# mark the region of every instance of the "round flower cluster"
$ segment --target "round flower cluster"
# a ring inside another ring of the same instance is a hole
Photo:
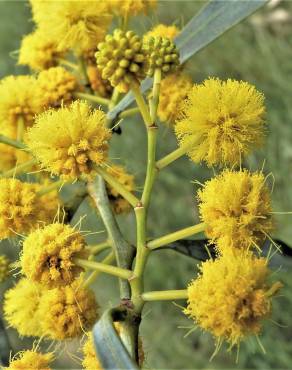
[[[107,0],[109,4],[110,8],[110,10],[119,16],[127,17],[130,15],[134,16],[139,14],[142,13],[146,14],[151,10],[156,8],[157,6],[157,0]]]
[[[38,76],[38,85],[44,101],[45,107],[58,107],[65,104],[72,102],[73,97],[72,95],[74,91],[76,91],[78,86],[76,77],[65,69],[61,67],[54,67],[40,72]]]
[[[109,12],[107,1],[93,0],[86,0],[73,2],[69,1],[50,1],[30,0],[32,7],[33,18],[39,30],[50,33],[50,38],[56,42],[58,51],[66,51],[72,48],[76,53],[81,54],[96,47],[97,43],[103,39],[113,17]]]
[[[205,232],[212,242],[216,243],[217,247],[221,253],[228,249],[239,249],[260,248],[267,235],[273,230],[273,225],[270,192],[268,188],[265,184],[265,179],[262,173],[251,173],[246,170],[239,171],[225,170],[220,174],[208,181],[198,193],[200,217],[206,226]]]
[[[34,336],[45,337],[52,340],[63,340],[81,336],[85,330],[89,330],[92,327],[98,316],[97,314],[98,306],[94,297],[94,293],[87,289],[81,287],[82,281],[76,280],[70,285],[60,287],[48,290],[43,286],[26,279],[21,279],[14,288],[9,289],[5,294],[4,301],[4,315],[9,325],[17,330],[20,335],[25,336]]]
[[[32,70],[39,71],[53,67],[58,64],[58,58],[62,57],[64,53],[57,51],[57,42],[50,37],[47,32],[37,30],[32,33],[25,36],[22,40],[21,46],[19,52],[19,56],[18,63],[22,65],[28,65]]]
[[[26,141],[29,148],[44,169],[67,180],[74,180],[83,176],[92,176],[95,172],[94,166],[104,164],[107,158],[108,142],[112,132],[105,127],[106,119],[105,114],[100,110],[93,110],[86,102],[76,101],[67,107],[62,107],[57,110],[49,110],[38,116],[35,125],[28,132],[26,136]],[[46,135],[49,130],[50,135]]]
[[[54,223],[33,231],[28,235],[23,244],[23,248],[20,261],[22,272],[26,275],[28,279],[41,284],[49,288],[67,285],[71,283],[78,277],[82,270],[80,267],[76,266],[73,260],[75,257],[86,258],[87,254],[85,247],[85,241],[81,234],[69,225],[58,223]]]
[[[219,165],[235,165],[240,163],[242,157],[250,153],[253,148],[261,145],[263,141],[265,130],[264,113],[265,115],[264,96],[255,89],[255,87],[245,82],[232,80],[222,81],[218,79],[210,78],[202,84],[193,86],[188,95],[181,108],[181,116],[177,121],[175,127],[175,131],[179,141],[179,145],[185,148],[187,153],[195,163],[202,161],[206,162],[208,166]]]
[[[268,277],[272,274],[267,265],[268,261],[264,258],[258,258],[252,255],[251,252],[242,252],[237,254],[227,253],[215,260],[209,260],[201,264],[199,277],[191,282],[188,288],[188,305],[184,312],[188,315],[202,328],[212,333],[219,343],[223,340],[229,342],[231,346],[238,345],[240,341],[249,335],[258,335],[262,327],[262,321],[270,315],[271,311],[271,302],[273,295],[281,288],[281,283],[277,282],[272,285],[268,284]]]
[[[36,227],[41,222],[47,223],[52,221],[55,215],[59,205],[59,201],[56,193],[46,194],[40,197],[37,193],[41,187],[39,184],[21,182],[20,180],[12,178],[2,178],[0,181],[0,239],[3,239],[13,237],[17,234],[26,234]]]
[[[144,79],[148,68],[146,64],[147,60],[146,54],[143,48],[143,43],[139,36],[132,31],[123,32],[122,30],[116,29],[112,35],[107,35],[104,42],[98,44],[98,50],[96,54],[97,66],[101,71],[103,79],[109,80],[113,87],[117,87],[120,91],[125,92],[128,90],[132,81],[136,80],[140,81]]]

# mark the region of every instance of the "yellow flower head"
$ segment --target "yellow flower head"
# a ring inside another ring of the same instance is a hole
[[[76,280],[71,286],[59,287],[48,291],[44,294],[40,303],[39,311],[42,318],[42,326],[44,334],[50,339],[57,340],[62,340],[76,337],[82,335],[84,331],[90,329],[97,319],[97,311],[98,307],[93,292],[87,289],[80,287],[81,281]]]
[[[83,358],[82,365],[85,370],[93,370],[91,369],[99,370],[103,370],[102,366],[99,361],[95,351],[93,337],[92,333],[91,332],[87,334],[87,338],[82,348],[83,354]]]
[[[206,182],[203,188],[198,192],[199,208],[201,219],[206,225],[205,233],[212,241],[216,241],[221,252],[231,248],[253,248],[261,245],[267,234],[273,230],[273,223],[271,215],[271,202],[269,190],[265,184],[265,179],[262,173],[249,173],[247,170],[237,171],[224,170],[221,174]]]
[[[91,86],[92,89],[97,92],[99,96],[107,98],[110,98],[111,94],[112,94],[113,88],[109,82],[109,81],[102,79],[101,73],[97,67],[90,65],[92,66],[88,66],[87,71],[88,76]]]
[[[63,104],[67,104],[71,102],[73,98],[72,94],[78,88],[77,78],[72,74],[62,67],[54,67],[47,70],[41,71],[38,76],[38,84],[46,106],[49,107],[59,107]]]
[[[52,67],[56,66],[58,63],[57,59],[64,54],[57,51],[57,42],[51,38],[48,33],[40,30],[37,30],[25,36],[22,40],[21,46],[19,52],[19,56],[18,63],[22,65],[27,65],[33,70],[40,71]]]
[[[135,80],[141,81],[146,77],[146,73],[148,69],[148,62],[146,52],[143,47],[142,39],[132,31],[125,32],[119,29],[115,29],[112,35],[107,35],[104,42],[99,43],[96,55],[97,66],[101,72],[102,78],[108,80],[113,87],[117,87],[118,90],[122,92],[127,92],[132,81]]]
[[[107,170],[108,173],[116,178],[128,191],[133,192],[135,189],[134,176],[127,173],[124,168],[120,166],[114,165],[115,166],[108,167]],[[131,207],[129,203],[114,189],[109,185],[107,185],[108,194],[115,213],[117,214],[126,213],[130,211]]]
[[[21,76],[9,76],[0,81],[0,125],[16,127],[19,118],[23,118],[25,126],[29,126],[33,124],[34,116],[42,111],[43,107],[43,101],[39,91],[36,79],[32,76]]]
[[[75,179],[85,175],[89,176],[94,174],[94,165],[101,165],[107,160],[108,142],[111,135],[110,131],[105,127],[106,115],[100,110],[92,110],[86,102],[78,101],[74,101],[70,106],[61,108],[57,110],[50,110],[45,112],[37,117],[36,124],[31,128],[26,136],[26,140],[29,148],[38,160],[44,169],[65,179]]]
[[[174,25],[170,26],[168,26],[164,24],[158,24],[157,26],[153,27],[150,31],[146,33],[144,37],[161,37],[170,39],[172,42],[179,33],[180,32],[179,28]]]
[[[245,82],[232,80],[222,81],[218,79],[210,78],[200,85],[194,85],[182,107],[182,117],[177,121],[175,129],[180,145],[186,147],[186,150],[191,159],[195,162],[205,161],[208,166],[217,165],[228,164],[232,165],[240,163],[241,156],[249,154],[253,148],[259,146],[263,142],[265,124],[264,117],[265,110],[264,101],[264,96],[255,89],[255,87]]]
[[[187,96],[192,87],[192,81],[189,76],[182,72],[177,72],[168,75],[161,81],[160,96],[159,101],[158,112],[158,116],[161,122],[165,122],[172,125],[179,116],[179,107]]]
[[[24,241],[22,254],[20,260],[22,272],[31,280],[40,283],[49,288],[67,285],[71,283],[74,279],[78,277],[82,269],[74,264],[73,257],[87,257],[87,253],[85,249],[85,241],[81,234],[70,226],[58,223],[54,223],[46,226],[44,228],[33,231]]]
[[[157,0],[108,0],[111,9],[116,15],[125,17],[126,16],[135,16],[142,13],[147,14],[152,10],[156,9],[157,5]]]
[[[5,256],[7,255],[0,255],[0,283],[1,283],[6,280],[6,279],[9,275],[10,269],[10,260]]]
[[[236,254],[228,253],[215,260],[209,260],[203,263],[200,268],[201,273],[196,279],[192,281],[188,287],[188,306],[183,312],[189,316],[203,329],[212,333],[219,342],[224,339],[232,346],[237,344],[248,335],[256,335],[260,333],[262,325],[262,320],[268,317],[271,312],[271,298],[276,291],[281,287],[281,283],[277,282],[271,286],[267,280],[270,274],[270,271],[267,266],[267,260],[263,258],[256,258],[250,253],[244,253]]]
[[[43,333],[40,324],[42,320],[38,311],[40,299],[43,291],[42,287],[38,284],[32,282],[27,279],[23,278],[12,288],[6,291],[4,298],[4,304],[3,308],[4,312],[4,316],[10,327],[12,327],[18,331],[19,335],[24,336],[42,336]]]
[[[38,222],[47,222],[52,220],[56,213],[58,205],[57,194],[48,196],[38,197],[37,192],[40,188],[40,184],[34,184],[22,182],[20,180],[11,178],[2,178],[0,181],[0,239],[14,237],[16,233],[25,234],[37,227]],[[50,200],[50,206],[46,209],[45,207],[49,198]]]
[[[51,37],[58,42],[58,50],[61,51],[69,49],[73,49],[79,53],[95,48],[98,42],[102,41],[111,22],[112,18],[108,11],[108,6],[107,1],[101,0],[87,0],[73,1],[53,0],[49,1],[35,0],[31,0],[33,17],[39,28],[44,31],[49,30]]]
[[[13,357],[9,364],[9,367],[3,369],[10,370],[52,370],[49,366],[54,359],[54,355],[50,352],[46,353],[40,353],[33,350],[28,350],[17,353],[17,355]]]

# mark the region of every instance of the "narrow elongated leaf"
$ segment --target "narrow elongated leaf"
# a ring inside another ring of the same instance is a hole
[[[122,314],[120,310],[115,308],[105,311],[100,319],[95,325],[93,329],[93,334],[95,347],[98,358],[101,364],[102,369],[121,369],[138,370],[137,366],[132,359],[129,354],[116,331],[113,324],[115,316]]]
[[[195,15],[183,29],[175,40],[177,47],[180,52],[181,63],[186,61],[192,56],[209,44],[226,31],[244,19],[266,3],[268,0],[212,0],[196,15]],[[114,119],[121,112],[127,108],[134,100],[132,93],[128,93],[119,103],[117,106],[108,113],[108,119]],[[152,84],[152,79],[148,78],[142,83],[141,90],[144,92],[148,90]]]

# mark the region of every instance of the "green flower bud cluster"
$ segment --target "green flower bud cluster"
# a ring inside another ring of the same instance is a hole
[[[96,54],[97,65],[101,72],[103,79],[109,80],[112,86],[117,88],[120,92],[127,92],[129,89],[132,79],[140,81],[146,77],[147,67],[147,56],[146,52],[143,48],[143,43],[139,36],[132,31],[122,32],[124,31],[118,29],[114,31],[113,35],[107,35],[104,42],[98,44],[98,50]]]
[[[180,64],[179,59],[179,53],[177,49],[175,44],[169,39],[164,37],[147,37],[144,43],[144,48],[147,49],[148,59],[148,68],[147,75],[152,77],[156,68],[161,69],[162,73],[165,74],[175,71]]]
[[[1,283],[8,277],[10,268],[10,260],[4,255],[0,255],[0,283]]]

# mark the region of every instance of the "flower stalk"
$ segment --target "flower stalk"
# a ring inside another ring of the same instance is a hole
[[[130,279],[133,273],[131,270],[124,269],[119,267],[113,266],[108,265],[100,262],[90,261],[83,259],[78,258],[74,258],[73,261],[76,265],[85,268],[91,269],[97,271],[106,273],[126,280]]]
[[[140,90],[140,86],[139,85],[136,81],[132,81],[131,85],[131,89],[135,98],[136,101],[141,114],[146,126],[151,126],[153,123],[148,107]]]
[[[84,288],[90,286],[102,272],[103,271],[97,270],[96,271],[92,271],[91,273],[83,283],[82,286]],[[115,257],[114,252],[110,252],[102,261],[101,263],[106,265],[110,265],[115,261]]]
[[[176,241],[199,233],[204,231],[205,229],[205,223],[201,223],[199,224],[182,229],[153,240],[147,243],[147,248],[152,249],[150,250],[156,249]]]
[[[142,299],[145,301],[153,301],[172,300],[177,300],[182,299],[184,300],[188,298],[188,294],[187,290],[167,290],[163,291],[154,291],[144,292],[142,295]]]
[[[94,95],[87,93],[77,92],[73,94],[75,98],[84,99],[90,102],[96,103],[102,105],[108,106],[111,100]]]
[[[96,167],[96,172],[110,185],[122,196],[134,207],[138,204],[139,201],[137,197],[126,189],[121,183],[116,180],[114,176],[110,175],[106,170],[101,167]]]
[[[23,143],[17,140],[14,140],[4,135],[0,135],[0,143],[6,144],[18,149],[24,150],[25,151],[29,151]]]
[[[105,250],[106,249],[111,248],[110,243],[107,239],[106,241],[100,243],[96,245],[90,246],[88,248],[88,252],[92,255],[96,255]]]
[[[37,192],[37,196],[39,196],[39,197],[49,193],[57,189],[59,190],[62,186],[63,186],[64,182],[63,180],[59,180],[54,182],[49,185],[45,186],[39,191]]]

